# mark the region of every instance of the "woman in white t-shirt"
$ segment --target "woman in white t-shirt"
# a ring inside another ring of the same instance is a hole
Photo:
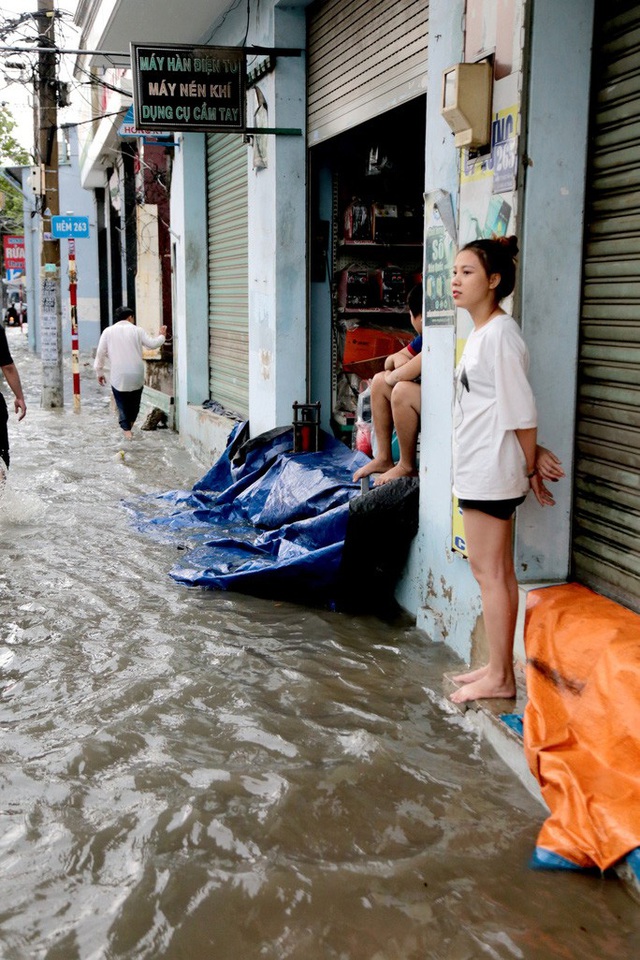
[[[480,587],[485,628],[489,646],[489,664],[479,669],[453,678],[460,686],[450,698],[456,703],[491,697],[512,698],[516,693],[513,659],[513,645],[518,603],[518,591],[512,553],[512,517],[531,488],[541,506],[555,504],[542,479],[556,480],[564,475],[559,460],[549,451],[537,445],[537,417],[535,401],[527,376],[529,361],[528,352],[517,323],[499,305],[515,286],[516,237],[477,240],[466,245],[456,257],[451,284],[454,302],[468,311],[474,324],[457,368],[453,450],[454,476],[453,489],[462,510],[467,553],[473,573]]]

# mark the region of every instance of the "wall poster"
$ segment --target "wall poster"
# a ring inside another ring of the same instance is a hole
[[[453,324],[455,320],[455,309],[451,291],[451,279],[456,250],[457,234],[452,203],[450,195],[444,191],[436,191],[425,196],[425,266],[424,287],[425,307],[424,324]]]

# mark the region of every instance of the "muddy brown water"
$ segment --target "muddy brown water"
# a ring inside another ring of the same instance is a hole
[[[73,413],[69,373],[64,411],[40,410],[40,367],[19,331],[7,333],[25,383],[30,410],[22,425],[11,419],[12,463],[10,487],[0,505],[2,629],[0,640],[0,957],[4,960],[183,960],[422,960],[634,958],[640,955],[639,910],[618,880],[531,871],[527,865],[545,812],[442,696],[441,674],[455,665],[451,654],[405,621],[393,624],[229,593],[185,589],[168,576],[176,548],[150,540],[132,527],[120,501],[141,493],[188,488],[203,472],[168,431],[150,433],[119,457],[122,445],[106,393],[94,384],[89,363],[82,358],[82,413]]]

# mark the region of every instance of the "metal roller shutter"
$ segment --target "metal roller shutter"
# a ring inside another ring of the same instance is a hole
[[[308,136],[310,145],[334,136],[426,92],[429,6],[427,0],[381,0],[373,4],[368,0],[327,0],[311,8],[308,25]]]
[[[210,356],[210,397],[228,410],[246,418],[248,413],[248,196],[247,149],[239,134],[207,134],[208,215],[208,267]]]
[[[594,113],[584,266],[576,452],[573,560],[575,578],[636,610],[640,610],[640,162],[640,3],[607,1],[601,5],[601,22],[596,22],[595,41]]]

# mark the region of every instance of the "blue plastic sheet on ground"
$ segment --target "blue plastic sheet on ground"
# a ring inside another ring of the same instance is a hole
[[[529,864],[532,869],[549,870],[562,870],[585,873],[593,873],[595,868],[584,868],[556,853],[537,845],[532,855]]]
[[[499,718],[502,722],[519,736],[523,737],[524,733],[523,714],[501,714]]]
[[[353,451],[329,435],[322,432],[320,453],[292,453],[293,429],[284,427],[243,443],[247,424],[239,424],[230,435],[226,451],[190,491],[172,491],[126,504],[140,530],[186,550],[169,575],[186,585],[220,589],[232,589],[263,596],[331,603],[338,577],[351,498],[360,493],[360,486],[352,481],[354,471],[369,460],[364,454]]]
[[[639,884],[640,882],[640,846],[630,852],[625,859],[625,862],[632,871]]]

